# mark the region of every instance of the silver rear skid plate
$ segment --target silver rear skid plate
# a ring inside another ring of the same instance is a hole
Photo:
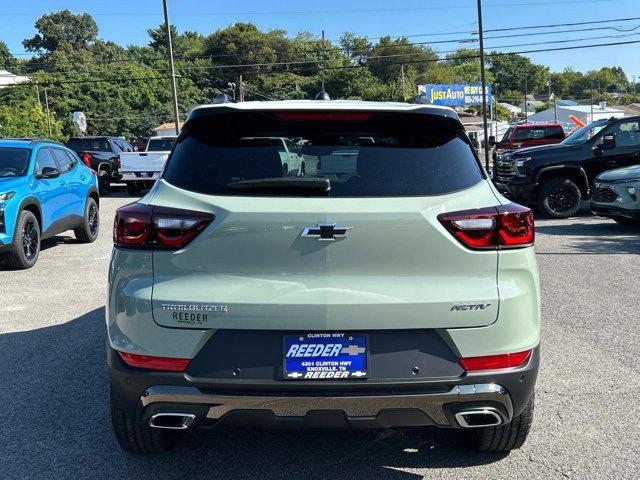
[[[283,396],[223,395],[203,392],[196,387],[180,386],[155,386],[147,389],[140,400],[144,407],[159,403],[209,405],[207,418],[217,420],[233,410],[271,410],[277,417],[305,417],[310,411],[335,410],[344,411],[347,416],[355,418],[376,417],[381,411],[389,409],[411,409],[420,410],[429,416],[437,425],[446,426],[450,424],[443,409],[444,404],[475,402],[487,401],[500,403],[509,417],[503,420],[505,424],[511,420],[513,409],[511,399],[504,388],[495,384],[475,384],[455,386],[447,392],[433,393],[410,394],[327,396]]]

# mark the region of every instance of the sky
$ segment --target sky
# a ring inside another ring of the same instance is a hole
[[[419,37],[411,37],[412,41],[447,40],[465,38],[478,29],[476,0],[326,0],[320,1],[290,0],[244,0],[240,2],[193,0],[169,0],[170,19],[180,32],[190,30],[205,34],[241,21],[254,23],[261,29],[285,29],[291,36],[303,30],[319,34],[324,28],[327,39],[336,40],[346,31],[371,37],[386,35],[423,35]],[[131,44],[143,45],[148,42],[147,29],[162,23],[162,0],[63,0],[30,0],[26,1],[0,0],[0,37],[14,54],[24,53],[21,41],[36,34],[34,23],[42,14],[64,9],[77,13],[87,12],[93,15],[99,27],[99,37],[125,46]],[[491,29],[640,17],[640,0],[483,0],[484,30]],[[608,29],[548,35],[539,35],[556,29],[541,29],[486,33],[485,48],[519,45],[502,51],[516,51],[601,43],[640,41],[640,20],[631,21],[568,27],[562,29],[615,27],[625,31]],[[550,66],[552,71],[560,71],[567,67],[582,71],[609,66],[622,66],[630,79],[634,75],[640,78],[640,43],[587,49],[550,52],[527,53],[535,62]],[[444,50],[475,46],[471,44],[446,43],[432,46]],[[566,39],[583,39],[579,43],[532,44]],[[520,34],[525,36],[495,39],[491,36]]]

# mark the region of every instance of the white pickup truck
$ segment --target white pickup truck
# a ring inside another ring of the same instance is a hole
[[[122,176],[122,182],[126,183],[129,195],[139,195],[143,189],[150,188],[159,177],[167,160],[169,154],[176,140],[177,136],[160,136],[150,138],[147,144],[145,151],[141,152],[121,153],[120,156],[121,165],[119,171]]]

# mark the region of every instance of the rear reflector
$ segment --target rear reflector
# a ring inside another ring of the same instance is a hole
[[[117,209],[114,223],[113,240],[116,246],[131,248],[173,250],[183,248],[191,241],[215,219],[214,215],[209,213],[154,206],[137,203],[133,203]]]
[[[280,112],[275,114],[280,120],[287,121],[333,121],[337,122],[342,121],[365,121],[370,119],[373,114],[369,112],[329,111],[323,112],[318,111],[314,112]]]
[[[190,362],[190,359],[186,359],[162,357],[149,356],[132,354],[118,351],[120,358],[128,365],[133,367],[156,370],[182,372],[186,369]]]
[[[500,369],[518,366],[526,362],[531,354],[532,350],[527,350],[521,352],[477,357],[459,358],[459,361],[465,370],[470,371]]]
[[[509,204],[492,207],[454,212],[439,215],[438,218],[445,228],[464,245],[472,249],[494,249],[519,248],[534,245],[534,224],[533,215],[530,209],[517,204]]]

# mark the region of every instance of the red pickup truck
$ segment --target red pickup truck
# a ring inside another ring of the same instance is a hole
[[[499,142],[495,144],[493,155],[494,161],[499,154],[505,151],[514,150],[535,146],[559,143],[567,137],[563,128],[560,124],[552,123],[547,124],[526,124],[511,126],[505,133],[503,137]]]

